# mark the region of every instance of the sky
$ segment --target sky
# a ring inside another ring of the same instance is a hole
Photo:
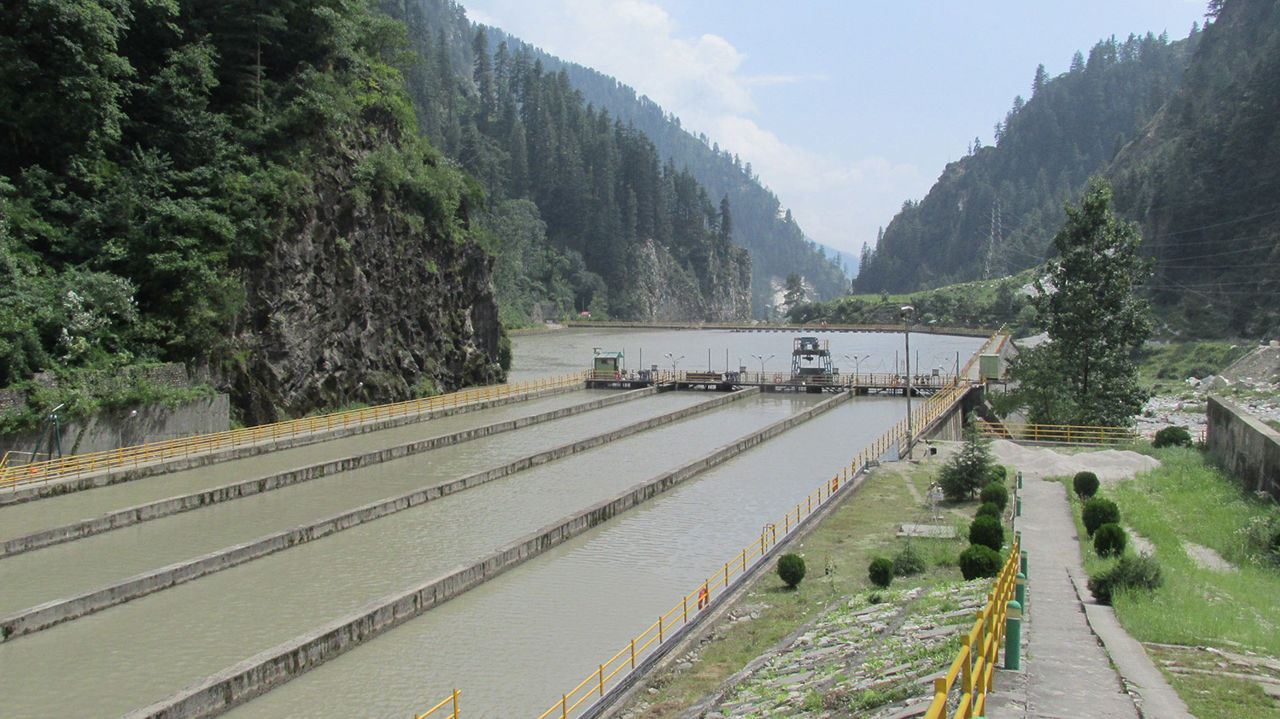
[[[1066,72],[1074,51],[1084,52],[1104,37],[1167,31],[1171,41],[1185,37],[1195,21],[1203,24],[1205,0],[1074,0],[1068,3],[1033,0],[866,2],[862,0],[799,0],[790,3],[756,0],[461,0],[471,20],[500,28],[552,54],[611,75],[680,117],[683,127],[740,156],[792,212],[805,233],[815,241],[857,255],[864,243],[874,246],[878,228],[887,225],[906,200],[921,200],[948,162],[962,158],[976,138],[988,146],[1017,94],[1028,98],[1036,66],[1042,62],[1051,77]]]

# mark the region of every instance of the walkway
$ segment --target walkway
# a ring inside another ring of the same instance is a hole
[[[1025,718],[1030,719],[1104,717],[1122,719],[1191,717],[1182,703],[1151,662],[1141,645],[1126,634],[1109,608],[1094,604],[1086,588],[1077,535],[1064,484],[1028,477],[1021,492],[1023,516],[1016,521],[1028,559],[1028,617],[1023,626],[1023,672],[999,671],[995,681],[996,692],[988,698],[986,715],[991,719]]]

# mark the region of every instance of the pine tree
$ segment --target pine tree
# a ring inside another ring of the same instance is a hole
[[[1027,408],[1033,423],[1116,426],[1129,424],[1147,397],[1137,383],[1137,368],[1132,357],[1151,331],[1147,303],[1134,297],[1133,289],[1149,274],[1149,265],[1136,255],[1140,239],[1135,224],[1117,218],[1111,211],[1111,187],[1105,180],[1095,179],[1090,183],[1079,207],[1067,206],[1068,221],[1053,239],[1059,256],[1050,263],[1049,284],[1034,303],[1045,320],[1050,341],[1018,356],[1010,370],[1010,377],[1020,384],[1010,395]]]

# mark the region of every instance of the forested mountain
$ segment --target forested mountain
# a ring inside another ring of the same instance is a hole
[[[1228,0],[1209,3],[1214,20],[1205,28],[1182,84],[1136,140],[1124,148],[1107,171],[1115,186],[1117,209],[1142,224],[1145,253],[1155,258],[1153,279],[1146,285],[1167,328],[1203,335],[1275,337],[1280,328],[1280,309],[1276,302],[1280,284],[1280,3],[1273,0]]]
[[[734,241],[750,251],[752,259],[752,304],[758,317],[772,300],[771,284],[780,282],[792,272],[801,275],[822,300],[843,295],[850,286],[837,261],[824,255],[821,248],[807,238],[789,210],[782,207],[779,198],[763,185],[749,162],[743,163],[738,155],[711,142],[702,134],[695,136],[682,128],[679,118],[666,112],[646,96],[637,96],[635,90],[598,71],[542,54],[548,67],[561,67],[566,70],[574,87],[580,89],[586,98],[651,137],[662,155],[673,160],[676,166],[688,169],[713,197],[727,196],[734,209]],[[490,30],[491,34],[501,35],[500,31]]]
[[[528,47],[490,46],[484,29],[467,22],[460,6],[441,0],[388,0],[383,10],[407,26],[411,58],[401,63],[424,135],[478,179],[488,198],[487,208],[476,216],[497,259],[496,278],[500,305],[510,321],[527,321],[549,302],[553,314],[588,311],[594,316],[630,319],[734,319],[749,316],[750,257],[730,242],[737,209],[726,199],[713,200],[688,171],[661,162],[654,145],[643,133],[585,102],[564,72],[550,72]]]
[[[1152,36],[1099,42],[1086,59],[1077,55],[1069,72],[1051,79],[1036,71],[1031,100],[1018,101],[997,129],[997,143],[948,166],[924,201],[907,203],[866,258],[855,285],[860,291],[907,290],[1010,273],[1042,263],[1061,219],[1064,201],[1077,199],[1089,174],[1111,178],[1117,214],[1140,223],[1143,255],[1153,260],[1154,277],[1142,287],[1153,302],[1162,334],[1205,336],[1272,336],[1280,327],[1275,301],[1280,279],[1280,127],[1280,3],[1273,0],[1213,0],[1205,28],[1174,44]]]
[[[475,44],[457,42],[484,29],[490,50],[505,47],[505,58],[522,58],[526,65],[540,64],[546,74],[566,73],[571,87],[596,109],[651,139],[663,163],[691,174],[714,201],[727,198],[732,209],[731,236],[735,244],[748,250],[751,256],[753,312],[760,317],[772,302],[771,282],[780,282],[790,273],[799,273],[823,300],[845,293],[849,286],[837,263],[826,257],[805,235],[792,215],[754,173],[750,163],[708,141],[705,134],[697,137],[682,128],[679,118],[669,114],[646,96],[637,96],[635,90],[595,70],[554,57],[496,28],[482,28],[467,21],[464,8],[449,0],[424,0],[420,6],[428,27],[437,32],[443,28],[453,41],[447,54],[456,67],[475,68]]]
[[[400,30],[386,18],[351,0],[170,0],[21,0],[0,5],[0,386],[27,386],[46,409],[45,387],[27,378],[41,370],[69,376],[86,369],[103,376],[124,365],[164,359],[206,369],[217,385],[228,387],[242,419],[251,423],[357,400],[382,400],[500,378],[500,333],[486,253],[468,233],[468,212],[482,200],[474,182],[420,139],[399,73],[389,64]],[[64,417],[85,410],[96,387],[66,398]]]
[[[948,165],[923,201],[907,203],[883,231],[875,248],[864,256],[855,285],[858,292],[909,291],[1010,274],[1043,263],[1050,241],[1065,218],[1063,206],[1075,198],[1089,177],[1100,172],[1127,141],[1136,137],[1177,86],[1200,32],[1170,45],[1162,35],[1131,36],[1122,43],[1112,38],[1095,44],[1086,58],[1077,53],[1068,72],[1050,79],[1041,65],[1034,70],[1029,101],[1017,96],[1004,121],[996,125],[994,146],[982,146],[976,139],[969,155]]]

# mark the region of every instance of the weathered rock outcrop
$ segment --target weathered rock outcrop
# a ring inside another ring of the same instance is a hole
[[[293,218],[264,263],[245,275],[246,307],[234,333],[235,358],[224,371],[244,421],[257,423],[354,402],[379,403],[406,399],[428,391],[497,381],[504,374],[498,358],[502,336],[491,281],[492,259],[467,234],[465,188],[433,188],[433,195],[417,189],[422,180],[409,178],[368,191],[361,188],[361,178],[384,139],[364,134],[352,149],[338,147],[311,179],[305,211]],[[423,169],[434,170],[434,162],[428,157]]]
[[[701,281],[695,274],[675,260],[666,248],[649,239],[637,247],[636,275],[633,289],[638,299],[637,305],[641,310],[641,321],[687,321],[691,320],[722,321],[741,320],[751,317],[750,290],[751,264],[747,251],[737,248],[726,248],[726,252],[713,254],[708,262]]]

